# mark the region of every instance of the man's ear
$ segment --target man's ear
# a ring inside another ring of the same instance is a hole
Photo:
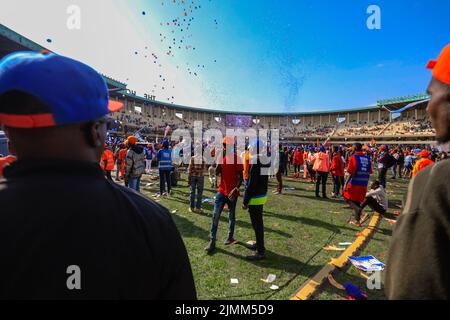
[[[90,143],[92,147],[97,148],[103,147],[105,142],[106,136],[106,128],[104,124],[100,122],[95,122],[92,126],[90,131],[91,135],[91,139]]]

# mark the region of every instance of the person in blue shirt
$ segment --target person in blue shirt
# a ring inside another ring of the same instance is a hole
[[[147,148],[144,149],[145,153],[146,170],[145,168],[145,170],[147,174],[150,174],[151,170],[152,163],[155,151],[152,145],[153,144],[148,144]]]
[[[171,181],[170,172],[174,169],[172,161],[172,152],[169,147],[169,140],[165,139],[162,144],[162,149],[159,150],[157,154],[157,158],[159,165],[160,187],[160,195],[170,195],[171,191],[171,185],[172,185]],[[167,192],[166,194],[165,185],[167,182]]]
[[[403,170],[403,176],[406,177],[410,177],[413,167],[414,157],[412,153],[408,153],[405,158],[405,160]]]

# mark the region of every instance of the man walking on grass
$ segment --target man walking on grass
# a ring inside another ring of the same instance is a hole
[[[215,174],[220,175],[220,181],[218,191],[215,198],[214,212],[211,225],[210,241],[205,250],[208,254],[212,254],[215,251],[218,226],[221,214],[226,204],[229,210],[229,233],[227,238],[224,243],[226,246],[235,243],[234,235],[235,225],[235,216],[237,200],[240,194],[239,191],[243,181],[243,165],[238,163],[238,157],[235,148],[234,138],[230,137],[225,137],[223,144],[223,152],[222,156],[218,158],[218,163]]]

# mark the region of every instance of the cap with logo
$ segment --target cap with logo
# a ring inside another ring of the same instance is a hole
[[[17,91],[28,94],[36,98],[47,107],[46,110],[35,110],[31,111],[17,110],[0,110],[0,123],[10,127],[23,128],[33,128],[57,126],[87,122],[101,118],[111,112],[115,112],[123,108],[123,104],[116,101],[110,101],[108,88],[102,76],[92,68],[85,64],[67,57],[47,52],[17,52],[9,55],[0,60],[0,95],[10,92]]]

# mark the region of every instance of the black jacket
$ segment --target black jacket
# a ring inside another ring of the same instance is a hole
[[[248,205],[250,201],[253,197],[267,196],[268,188],[268,175],[266,174],[263,175],[261,171],[262,168],[269,168],[271,165],[265,165],[261,164],[259,160],[255,164],[251,164],[249,170],[249,178],[247,183],[243,200],[243,205]]]
[[[444,160],[432,166],[427,167],[421,171],[417,175],[410,183],[403,211],[399,217],[393,233],[387,264],[386,277],[386,293],[389,299],[412,299],[416,300],[431,299],[450,299],[450,160]]]
[[[17,162],[5,169],[6,181],[0,183],[0,279],[0,299],[159,299],[196,299],[196,293],[191,269],[185,247],[177,229],[166,209],[131,190],[108,181],[97,164],[57,160],[41,161],[27,161]],[[78,266],[81,271],[81,290],[68,290],[67,281],[72,274],[66,272],[70,266]]]

